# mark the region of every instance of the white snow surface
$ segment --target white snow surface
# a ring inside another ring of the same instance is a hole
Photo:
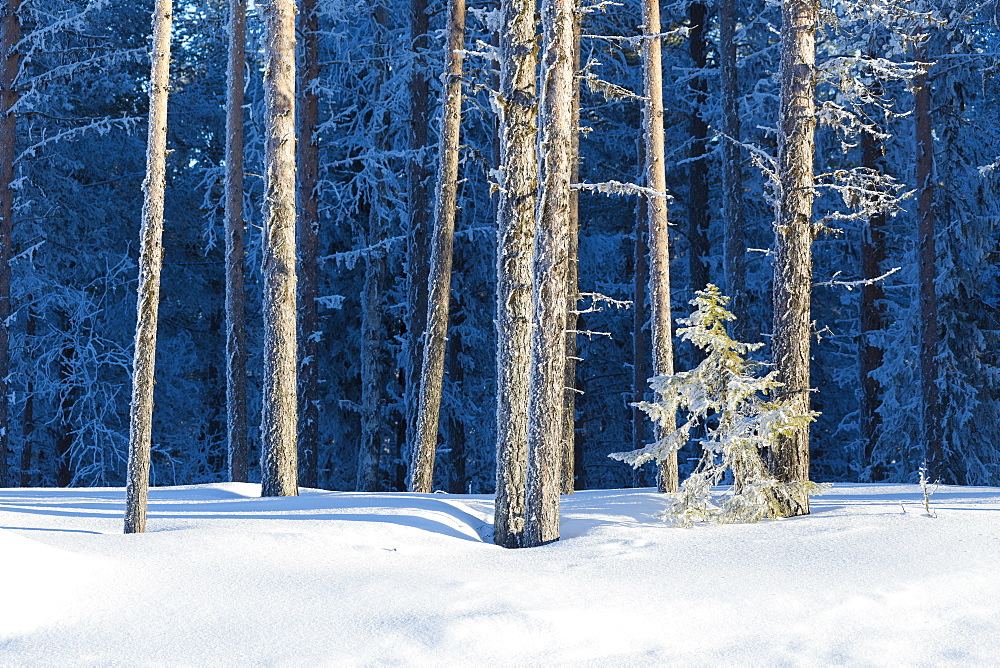
[[[260,499],[258,485],[234,483],[151,489],[147,534],[122,535],[123,489],[0,489],[0,665],[310,665],[365,666],[542,665],[644,666],[655,665],[1000,665],[1000,488],[941,487],[931,499],[937,518],[924,515],[919,487],[912,485],[837,485],[815,499],[811,516],[748,525],[669,527],[655,517],[665,502],[651,490],[584,491],[563,498],[562,540],[537,549],[507,550],[492,545],[492,496],[304,491],[299,497]]]

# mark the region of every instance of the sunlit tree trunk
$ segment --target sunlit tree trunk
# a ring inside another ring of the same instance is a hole
[[[14,181],[17,137],[17,117],[14,107],[18,101],[17,79],[21,58],[18,48],[21,37],[21,24],[19,12],[22,4],[21,0],[7,0],[0,9],[0,488],[12,485],[7,461],[10,441],[9,399],[8,380],[10,372],[10,341],[9,330],[12,310],[11,301],[11,261],[14,202]]]
[[[497,431],[497,461],[494,539],[496,544],[510,548],[521,546],[523,539],[527,445],[532,303],[531,289],[537,179],[536,141],[537,137],[537,115],[536,79],[537,73],[535,0],[501,0],[500,56],[500,109],[499,130],[501,186],[498,205],[498,233],[496,301],[497,354],[496,361],[497,385],[496,427]]]
[[[918,288],[920,308],[920,368],[922,407],[921,429],[928,475],[934,481],[946,475],[947,467],[941,438],[939,405],[937,356],[939,347],[937,317],[935,216],[934,209],[935,192],[933,175],[934,169],[934,149],[931,112],[931,93],[928,71],[932,64],[927,61],[925,49],[922,44],[915,49],[914,60],[921,64],[914,82],[914,108],[916,143],[916,165],[918,236],[917,252],[918,258]]]
[[[804,414],[810,410],[810,364],[812,253],[814,230],[812,221],[815,138],[815,33],[817,21],[817,5],[815,0],[785,0],[782,5],[781,43],[782,47],[780,71],[781,83],[778,137],[778,162],[780,193],[775,230],[772,354],[784,394],[798,411]],[[805,423],[780,440],[770,454],[769,464],[772,474],[782,482],[805,482],[809,475],[809,426]],[[790,516],[809,514],[809,497],[801,487],[791,487],[781,502],[783,515]]]
[[[646,37],[643,41],[643,74],[645,98],[643,104],[643,129],[645,152],[645,186],[653,192],[646,194],[647,218],[649,229],[650,284],[649,289],[652,362],[653,376],[673,375],[673,363],[669,239],[665,168],[662,87],[662,62],[660,9],[658,0],[643,0],[643,22]],[[658,463],[658,489],[663,492],[674,492],[678,487],[677,453],[673,452]],[[658,422],[655,427],[655,439],[660,440],[673,430],[673,425]]]
[[[299,257],[298,285],[299,337],[299,402],[302,414],[299,427],[299,476],[302,486],[314,488],[318,486],[319,414],[319,378],[318,363],[319,341],[318,304],[319,202],[318,198],[319,148],[316,134],[319,121],[319,95],[317,89],[320,74],[319,51],[319,24],[316,0],[301,0],[298,17],[300,29],[301,49],[299,79],[297,165],[298,214],[296,234]]]
[[[263,13],[266,63],[264,71],[265,111],[265,178],[263,268],[264,283],[263,316],[264,321],[261,444],[262,496],[292,496],[298,494],[297,475],[297,421],[296,268],[295,228],[296,224],[295,57],[295,4],[293,0],[268,0],[260,4]]]
[[[742,95],[739,84],[736,36],[736,22],[737,0],[721,0],[719,8],[719,53],[721,74],[723,131],[727,137],[722,143],[722,195],[724,222],[724,240],[723,259],[726,293],[730,298],[730,310],[737,317],[732,330],[734,338],[740,341],[750,341],[748,319],[749,308],[746,284],[746,244],[742,165],[743,156],[740,144],[741,138],[740,99]]]
[[[226,236],[226,346],[227,446],[229,479],[235,482],[246,482],[248,477],[247,406],[246,402],[247,384],[246,374],[247,348],[245,333],[244,251],[244,236],[245,224],[243,208],[244,190],[243,128],[243,109],[245,78],[245,0],[230,0],[229,48],[227,65],[225,222]]]
[[[406,244],[407,314],[404,369],[406,425],[406,447],[411,446],[414,440],[419,399],[419,379],[422,362],[423,341],[427,312],[429,213],[429,174],[426,152],[428,141],[429,109],[429,87],[426,54],[428,46],[429,18],[427,14],[427,0],[410,0],[410,37],[413,56],[409,81],[409,156],[407,164],[409,225]]]
[[[572,156],[573,40],[575,17],[573,0],[543,0],[541,4],[542,40],[539,106],[539,182],[534,249],[533,276],[534,321],[531,336],[531,365],[528,424],[528,466],[526,482],[526,514],[524,546],[535,546],[558,540],[560,533],[560,501],[564,422],[568,260],[570,223]]]
[[[149,112],[146,174],[143,186],[144,198],[140,238],[138,295],[130,412],[130,435],[126,486],[125,533],[140,533],[145,532],[149,481],[156,343],[162,254],[163,214],[166,173],[166,146],[172,6],[171,0],[156,0],[152,17],[152,64],[149,85]]]
[[[465,23],[465,0],[449,0],[446,65],[434,226],[431,250],[428,286],[428,306],[421,375],[419,405],[410,469],[408,490],[418,492],[430,492],[432,487],[434,462],[437,443],[448,324],[454,231],[455,226],[462,99],[462,76]]]

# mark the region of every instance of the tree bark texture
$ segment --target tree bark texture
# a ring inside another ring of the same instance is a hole
[[[427,0],[410,0],[410,40],[413,53],[409,81],[409,156],[407,164],[408,182],[408,206],[409,224],[406,244],[407,308],[405,355],[403,374],[405,384],[406,436],[407,443],[414,443],[419,400],[419,381],[423,351],[423,334],[426,327],[429,266],[428,250],[429,226],[429,186],[430,172],[427,161],[429,114],[429,88],[426,53],[428,46],[429,18],[427,12]]]
[[[245,224],[243,208],[244,201],[243,112],[246,61],[245,56],[246,8],[245,0],[230,0],[229,7],[230,14],[227,74],[225,174],[226,294],[225,298],[226,320],[226,348],[227,450],[229,478],[236,483],[248,481],[247,392],[246,366],[247,362],[247,347],[245,331],[245,248],[244,244]]]
[[[457,204],[459,145],[462,103],[462,77],[465,23],[465,0],[449,0],[446,65],[437,187],[428,283],[428,306],[421,375],[419,404],[410,469],[409,491],[430,492],[432,488],[434,461],[437,443],[448,323],[454,233]]]
[[[933,176],[934,168],[934,152],[931,109],[931,94],[928,70],[931,65],[927,60],[923,44],[915,48],[914,60],[920,63],[920,70],[914,81],[914,107],[916,142],[916,165],[918,233],[918,287],[920,310],[920,369],[922,408],[921,431],[929,478],[936,480],[946,476],[947,469],[940,431],[937,355],[939,346],[937,318],[935,213],[934,208],[935,193]]]
[[[538,165],[536,154],[537,124],[537,102],[536,79],[537,70],[535,0],[501,0],[499,126],[501,179],[498,206],[498,233],[496,305],[497,355],[496,359],[497,387],[496,427],[497,434],[494,542],[508,548],[522,547],[525,517],[525,486],[527,466],[528,419],[532,306],[532,269]]]
[[[742,95],[739,82],[736,36],[737,0],[720,0],[719,13],[719,53],[721,74],[723,131],[729,138],[722,143],[722,191],[724,226],[724,241],[723,258],[726,292],[730,299],[730,311],[737,317],[733,327],[733,337],[739,341],[748,341],[750,328],[747,321],[749,310],[746,282],[746,252],[742,162],[740,106],[739,102]]]
[[[8,462],[10,421],[9,416],[9,393],[7,380],[10,373],[10,339],[9,330],[12,312],[11,295],[11,268],[14,202],[14,183],[17,137],[17,119],[15,107],[19,99],[17,75],[20,67],[21,56],[17,47],[21,39],[20,0],[7,0],[0,12],[0,488],[12,485]]]
[[[661,33],[659,0],[643,0],[644,39],[643,44],[643,75],[645,98],[643,104],[643,130],[645,150],[645,186],[656,194],[646,194],[647,220],[649,227],[650,279],[649,290],[652,360],[653,376],[666,376],[674,374],[672,336],[669,240],[665,169],[662,84],[662,60],[661,37],[651,37]],[[662,492],[675,492],[678,487],[677,453],[673,452],[658,463],[658,489]],[[674,429],[672,424],[656,424],[655,437],[658,442]]]
[[[298,18],[301,47],[298,95],[297,189],[298,193],[296,233],[299,258],[298,280],[299,342],[299,403],[302,413],[299,428],[299,479],[303,486],[313,488],[318,486],[319,417],[319,386],[318,353],[320,335],[317,307],[319,271],[318,264],[319,203],[318,199],[319,149],[316,133],[319,122],[319,95],[316,89],[320,77],[319,48],[319,24],[316,0],[301,0]]]
[[[708,239],[709,215],[709,193],[706,148],[708,125],[701,115],[707,99],[707,82],[704,76],[698,74],[688,82],[695,106],[689,117],[689,133],[691,141],[689,152],[688,195],[689,285],[692,298],[697,290],[702,290],[710,282],[707,261],[711,252]],[[706,40],[708,11],[703,2],[692,2],[687,9],[691,30],[689,36],[689,51],[694,67],[703,70],[707,64],[706,52],[707,48]],[[696,356],[700,358],[701,352],[696,350]]]
[[[579,190],[570,190],[569,239],[567,270],[568,309],[567,316],[565,386],[565,402],[563,412],[563,449],[561,471],[561,494],[573,494],[575,480],[576,412],[577,384],[576,380],[577,364],[577,341],[579,293]],[[570,183],[579,183],[580,165],[579,147],[580,143],[580,88],[577,73],[580,69],[582,13],[574,9],[573,48],[572,52],[574,73],[572,99],[571,167]]]
[[[295,232],[296,221],[295,58],[295,4],[293,0],[269,0],[261,3],[264,25],[266,64],[264,74],[265,108],[265,177],[263,271],[264,278],[263,315],[264,323],[261,440],[261,466],[262,496],[293,496],[298,494],[297,475],[296,263]]]
[[[783,392],[801,414],[810,411],[810,363],[812,256],[813,229],[812,218],[814,176],[815,124],[815,36],[817,13],[815,0],[786,0],[782,5],[781,46],[781,80],[778,147],[780,194],[776,223],[773,292],[773,327],[772,354]],[[809,426],[803,425],[779,440],[770,454],[770,470],[780,482],[807,482],[809,474]],[[802,490],[788,492],[781,501],[785,516],[809,514],[809,496]]]
[[[149,481],[156,343],[161,270],[164,203],[166,172],[167,107],[169,86],[170,43],[172,28],[172,0],[156,0],[152,17],[153,39],[152,43],[146,175],[143,184],[144,199],[140,236],[139,273],[137,303],[137,322],[135,338],[130,413],[130,435],[126,485],[125,534],[145,532]]]
[[[860,429],[864,457],[863,465],[869,467],[873,466],[873,454],[881,430],[881,417],[878,411],[882,403],[882,386],[872,374],[883,365],[884,349],[876,337],[886,328],[885,302],[886,296],[882,283],[874,280],[882,275],[882,267],[886,259],[885,236],[886,215],[880,212],[869,217],[862,229],[861,258],[861,277],[872,282],[861,285],[860,317],[859,366],[861,386]],[[884,145],[880,139],[868,133],[863,133],[861,139],[863,166],[883,175],[886,169]],[[876,480],[882,477],[871,469],[869,475]]]
[[[573,45],[575,9],[574,0],[541,0],[542,48],[539,106],[539,181],[534,248],[533,275],[534,322],[532,331],[528,429],[528,466],[526,484],[525,546],[536,546],[558,540],[560,533],[560,498],[565,390],[568,254],[570,243],[570,181],[572,170]]]

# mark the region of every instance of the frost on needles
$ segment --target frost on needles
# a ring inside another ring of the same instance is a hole
[[[652,378],[650,382],[659,401],[634,403],[660,425],[670,424],[670,419],[682,410],[685,414],[678,427],[659,440],[639,450],[610,454],[613,458],[637,467],[650,460],[661,460],[690,440],[695,426],[704,425],[703,454],[696,470],[682,483],[679,493],[668,495],[671,503],[661,517],[682,527],[698,522],[732,523],[749,522],[780,516],[780,499],[794,487],[805,486],[808,493],[814,493],[822,487],[812,482],[780,482],[767,470],[761,452],[797,426],[813,421],[819,414],[796,412],[791,403],[782,398],[776,370],[761,375],[766,365],[747,359],[748,354],[764,345],[737,342],[729,336],[725,324],[736,317],[725,308],[729,300],[715,285],[710,284],[689,303],[697,307],[690,317],[678,319],[680,337],[706,352],[706,358],[693,370]],[[724,493],[713,492],[713,486],[720,484],[727,469],[732,472],[734,485]]]

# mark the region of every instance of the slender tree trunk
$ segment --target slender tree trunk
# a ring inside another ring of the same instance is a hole
[[[709,216],[708,211],[708,175],[706,149],[708,125],[701,115],[707,99],[707,82],[704,76],[699,75],[692,79],[689,85],[696,107],[689,117],[689,131],[691,142],[689,153],[688,201],[689,274],[691,297],[698,290],[703,290],[710,281],[707,262],[710,251],[708,239]],[[694,67],[702,70],[707,66],[706,24],[708,16],[706,5],[701,2],[693,2],[687,7],[690,27],[689,48]]]
[[[235,482],[247,482],[248,476],[247,407],[246,401],[247,387],[246,371],[247,347],[245,335],[244,248],[245,223],[243,209],[244,187],[243,132],[243,110],[246,60],[245,56],[246,0],[230,0],[229,44],[227,74],[226,122],[227,127],[225,157],[226,165],[225,204],[226,254],[226,345],[227,447],[229,479]]]
[[[649,225],[651,337],[653,376],[665,376],[674,374],[672,337],[668,218],[666,191],[662,89],[662,72],[661,37],[654,37],[661,32],[659,0],[643,0],[643,22],[646,37],[643,41],[643,73],[645,97],[643,105],[643,130],[645,150],[645,186],[656,194],[646,194],[647,219]],[[675,492],[678,487],[677,453],[673,452],[658,463],[658,489],[662,492]],[[673,425],[656,424],[655,439],[660,440],[673,430]]]
[[[872,374],[882,366],[884,353],[882,345],[877,339],[877,333],[885,330],[885,292],[881,283],[876,281],[861,286],[859,361],[861,388],[860,430],[864,451],[864,466],[873,467],[873,453],[881,430],[881,417],[878,411],[882,403],[882,386]],[[880,212],[869,217],[862,231],[861,257],[862,279],[871,280],[880,276],[886,259],[885,244],[885,214]],[[861,141],[863,166],[879,174],[885,173],[884,146],[880,139],[868,133],[862,133]],[[876,480],[882,477],[870,468],[870,477]]]
[[[929,478],[933,480],[945,477],[947,468],[940,431],[939,398],[937,385],[938,373],[936,358],[939,346],[937,321],[935,217],[934,210],[935,193],[933,176],[934,166],[934,152],[931,113],[930,86],[928,72],[931,65],[927,60],[924,46],[920,45],[915,49],[914,59],[922,65],[914,83],[914,108],[916,137],[916,167],[918,222],[918,276],[920,312],[920,368],[922,407],[922,421],[921,430]]]
[[[532,305],[532,263],[538,166],[536,157],[537,117],[536,77],[537,73],[535,0],[501,0],[500,63],[500,184],[497,227],[498,233],[496,304],[497,355],[496,360],[497,386],[496,428],[497,432],[497,461],[494,536],[495,544],[509,548],[520,547],[523,542],[525,515],[525,485],[527,464],[528,414]]]
[[[153,40],[152,46],[146,176],[143,184],[144,198],[140,236],[139,277],[137,305],[137,323],[134,348],[133,383],[130,413],[130,438],[126,490],[125,533],[141,533],[145,531],[149,478],[157,324],[162,254],[163,214],[166,173],[166,145],[172,5],[171,0],[156,0],[152,18]]]
[[[782,5],[781,45],[781,84],[778,150],[780,194],[775,233],[775,251],[773,293],[774,316],[772,352],[782,390],[800,413],[810,411],[810,308],[812,273],[812,243],[814,236],[812,217],[814,175],[815,89],[815,33],[817,18],[816,0],[785,0]],[[809,476],[809,426],[803,425],[781,439],[771,452],[769,464],[773,475],[782,482],[805,482]],[[809,514],[809,498],[803,489],[790,488],[781,500],[785,516]]]
[[[558,540],[560,535],[560,500],[565,391],[568,255],[570,244],[571,175],[572,171],[573,44],[575,9],[574,0],[541,0],[542,48],[539,106],[539,182],[534,249],[533,278],[534,325],[531,337],[531,362],[528,427],[528,466],[526,484],[526,514],[524,546],[536,546]]]
[[[723,130],[729,139],[723,142],[722,192],[724,220],[724,268],[726,291],[730,299],[730,310],[736,317],[733,329],[734,339],[741,341],[748,341],[750,329],[748,321],[749,308],[746,284],[746,252],[742,162],[740,106],[741,91],[739,81],[736,36],[736,22],[737,0],[721,0],[719,11],[719,54],[722,79],[722,104]]]
[[[636,215],[634,232],[633,305],[633,402],[637,403],[643,401],[649,388],[649,354],[648,337],[645,329],[648,317],[646,306],[646,286],[649,275],[647,256],[649,250],[644,236],[647,225],[648,208],[644,199],[640,199],[636,205]],[[632,436],[633,450],[639,450],[646,446],[646,414],[637,406],[632,406]],[[644,171],[645,155],[645,146],[640,132],[637,143],[638,163],[640,172]],[[632,481],[633,487],[640,487],[640,472],[636,468],[633,472]]]
[[[462,76],[465,22],[465,0],[449,0],[449,15],[445,78],[434,228],[431,250],[428,286],[428,307],[421,376],[419,404],[411,462],[408,489],[415,492],[430,492],[432,487],[434,462],[438,433],[448,321],[457,191],[462,92]]]
[[[59,384],[63,388],[59,402],[59,411],[58,430],[56,438],[57,466],[57,486],[62,487],[68,487],[72,484],[74,477],[74,470],[71,453],[73,441],[73,423],[72,410],[76,399],[77,389],[73,383],[73,364],[76,353],[75,347],[71,344],[67,344],[63,350],[59,364]],[[67,314],[66,319],[66,332],[70,327],[69,318]]]
[[[573,494],[575,478],[574,464],[575,460],[575,430],[577,387],[576,377],[577,365],[577,329],[579,296],[579,191],[570,190],[569,241],[567,272],[568,305],[566,342],[565,401],[563,412],[563,450],[561,470],[561,494]],[[576,74],[580,69],[582,15],[574,3],[574,22],[572,55],[574,72],[571,120],[572,125],[571,142],[571,183],[578,183],[580,178],[579,134],[580,116],[580,90]]]
[[[17,47],[21,39],[21,25],[19,13],[22,0],[7,0],[0,10],[0,487],[6,487],[12,484],[7,460],[9,449],[9,399],[8,378],[10,374],[10,339],[9,330],[12,312],[11,297],[11,266],[14,202],[14,183],[17,136],[17,117],[14,108],[20,97],[17,88],[17,79],[21,58]]]
[[[406,426],[406,438],[411,450],[414,442],[419,399],[419,380],[423,350],[423,334],[426,327],[429,265],[427,244],[429,235],[428,223],[430,170],[428,169],[426,151],[428,140],[429,110],[429,87],[426,56],[428,45],[429,18],[427,12],[427,0],[410,0],[410,39],[413,54],[409,82],[409,156],[407,165],[408,181],[408,205],[409,223],[406,252],[407,294],[407,330],[404,367]]]
[[[296,221],[295,60],[295,4],[293,0],[268,0],[261,5],[264,22],[266,64],[264,72],[265,110],[265,173],[263,269],[264,281],[263,317],[264,321],[262,414],[261,431],[261,462],[262,496],[293,496],[297,494],[296,275],[295,225]]]
[[[302,486],[313,488],[318,486],[319,415],[319,375],[318,368],[319,328],[317,308],[318,288],[318,246],[319,208],[318,195],[319,149],[316,134],[319,121],[319,95],[316,88],[320,74],[319,51],[319,25],[316,0],[301,0],[298,18],[302,43],[299,79],[297,165],[298,215],[296,232],[299,255],[298,288],[299,334],[299,401],[302,412],[299,437],[299,475]]]
[[[31,483],[33,459],[33,444],[35,427],[34,422],[34,395],[36,387],[33,378],[28,376],[22,423],[23,442],[20,459],[19,474],[19,483],[21,487],[29,487]],[[32,308],[28,307],[25,329],[25,334],[28,341],[25,347],[31,351],[34,347],[33,339],[36,332],[37,316]],[[27,301],[31,301],[30,294]]]
[[[464,416],[453,414],[450,420],[449,431],[449,444],[452,475],[448,491],[455,494],[463,494],[468,493],[466,439]],[[464,381],[464,371],[461,360],[463,350],[462,337],[460,331],[454,331],[449,338],[448,353],[449,381],[460,388]]]

